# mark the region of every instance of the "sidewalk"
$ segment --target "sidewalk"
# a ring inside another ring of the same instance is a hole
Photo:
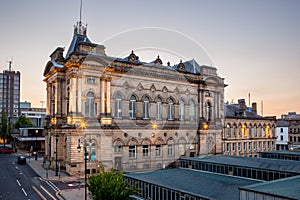
[[[78,177],[72,176],[69,175],[63,172],[60,172],[60,176],[55,176],[55,170],[50,169],[46,171],[43,167],[43,158],[39,157],[36,161],[34,157],[29,158],[31,159],[27,158],[27,163],[39,176],[45,180],[52,181],[57,180],[65,182],[73,181],[77,181]],[[73,188],[71,189],[67,189],[58,191],[56,194],[57,199],[64,200],[80,200],[84,199],[84,188],[80,188],[80,191],[78,188],[74,189]],[[17,154],[27,155],[25,153],[19,152],[19,149]],[[48,174],[45,173],[47,172]]]

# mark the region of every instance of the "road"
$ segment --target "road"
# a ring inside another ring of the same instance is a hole
[[[17,164],[17,157],[12,154],[0,154],[0,200],[12,200],[16,199],[33,200],[48,199],[46,200],[56,199],[55,194],[56,190],[55,185],[52,185],[51,182],[46,181],[40,178],[36,172],[32,170],[32,168],[26,164],[22,165]]]

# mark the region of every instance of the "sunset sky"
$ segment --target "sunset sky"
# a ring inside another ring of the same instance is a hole
[[[213,66],[218,69],[218,75],[224,78],[227,85],[225,89],[225,101],[234,102],[241,98],[245,98],[248,105],[250,95],[250,102],[257,102],[259,114],[266,116],[280,116],[292,111],[300,113],[300,49],[300,0],[294,0],[192,0],[185,1],[179,0],[152,1],[132,0],[127,1],[119,0],[101,1],[97,0],[83,0],[82,21],[88,24],[88,37],[93,43],[102,44],[106,47],[106,52],[109,56],[126,57],[133,49],[142,61],[153,61],[159,55],[165,65],[169,60],[172,65],[179,63],[180,59],[186,61],[194,58],[199,64]],[[54,0],[48,1],[28,0],[24,1],[14,0],[0,0],[0,24],[1,28],[0,47],[0,72],[8,68],[8,61],[13,60],[13,70],[21,72],[21,101],[30,101],[33,107],[41,107],[46,98],[46,86],[43,80],[43,71],[51,53],[58,47],[65,47],[67,51],[73,36],[73,25],[80,19],[80,0]]]

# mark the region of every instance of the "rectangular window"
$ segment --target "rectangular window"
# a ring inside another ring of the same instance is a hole
[[[281,135],[280,138],[281,141],[283,141],[283,135]]]
[[[245,142],[243,143],[244,151],[248,150],[247,149],[247,142]]]
[[[149,145],[143,145],[143,157],[149,157]]]
[[[92,76],[87,76],[86,78],[86,82],[90,84],[95,84],[96,82],[96,78]]]
[[[233,143],[232,145],[232,149],[235,153],[236,149],[236,143]]]
[[[122,151],[122,146],[115,146],[115,150],[114,148],[115,152],[116,153],[121,153]]]
[[[129,158],[136,158],[136,146],[135,145],[131,145],[130,147],[129,145]]]
[[[161,156],[161,145],[156,145],[155,154],[157,156]]]
[[[227,143],[227,152],[230,152],[230,143]]]
[[[256,150],[256,144],[258,143],[254,142],[253,145],[253,150]]]
[[[172,156],[173,154],[173,146],[174,145],[170,144],[168,146],[168,156]]]
[[[241,143],[238,143],[238,151],[241,151]]]
[[[248,150],[250,151],[252,148],[252,144],[253,143],[249,142]]]

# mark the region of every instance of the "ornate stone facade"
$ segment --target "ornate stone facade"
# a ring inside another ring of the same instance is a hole
[[[225,104],[225,119],[223,135],[223,155],[239,155],[244,156],[257,157],[259,152],[269,151],[276,150],[276,117],[264,117],[257,115],[256,110],[256,103],[252,103],[252,108],[247,108],[245,104],[245,100],[241,99],[238,104]]]
[[[46,158],[52,162],[51,167],[55,167],[56,155],[60,167],[70,174],[75,174],[79,171],[84,172],[84,152],[83,147],[79,153],[77,146],[85,147],[87,155],[87,173],[98,172],[100,165],[124,171],[159,169],[171,166],[180,157],[187,157],[205,154],[216,154],[222,152],[221,135],[224,116],[224,80],[218,76],[214,67],[198,65],[195,60],[180,63],[174,66],[164,65],[159,56],[154,62],[148,63],[140,61],[133,51],[127,58],[115,58],[106,55],[104,46],[92,43],[86,36],[86,31],[77,31],[85,28],[83,24],[78,23],[75,30],[73,40],[65,57],[63,55],[64,49],[59,47],[50,55],[51,60],[47,63],[44,73],[44,80],[47,85],[47,111],[46,138]]]

